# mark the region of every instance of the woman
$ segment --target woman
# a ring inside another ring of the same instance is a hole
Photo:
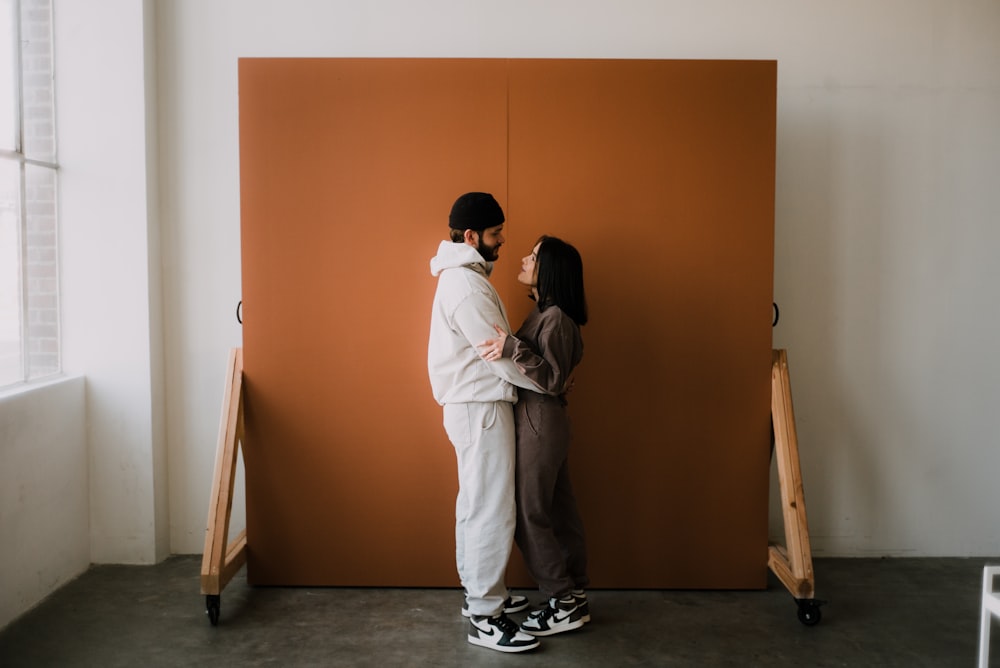
[[[584,532],[569,478],[568,461],[570,434],[566,395],[572,383],[572,373],[582,357],[583,344],[579,328],[588,321],[583,282],[582,260],[575,247],[555,237],[543,236],[524,260],[517,281],[529,287],[536,306],[515,335],[508,336],[497,326],[498,337],[481,344],[483,358],[489,361],[510,358],[538,388],[537,392],[521,390],[515,407],[517,528],[514,536],[529,572],[549,599],[546,607],[531,613],[521,626],[523,632],[542,637],[574,629],[591,620],[585,590],[588,583]]]

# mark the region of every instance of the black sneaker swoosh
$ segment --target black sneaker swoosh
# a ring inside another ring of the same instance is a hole
[[[488,631],[474,624],[475,628],[479,631],[480,634],[490,637],[495,635],[495,629],[490,626]]]
[[[575,609],[561,618],[558,615],[558,613],[553,614],[553,623],[561,623],[570,619],[575,611]]]

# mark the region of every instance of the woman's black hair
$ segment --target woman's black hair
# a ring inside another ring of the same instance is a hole
[[[556,305],[578,325],[585,325],[588,319],[587,307],[584,289],[582,260],[578,251],[571,245],[556,237],[542,236],[537,243],[540,244],[536,260],[537,266],[537,287],[539,308],[543,310],[550,305]]]

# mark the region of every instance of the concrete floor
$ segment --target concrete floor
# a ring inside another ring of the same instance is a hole
[[[458,589],[250,588],[241,572],[223,592],[219,625],[210,626],[199,590],[200,556],[177,556],[155,566],[96,566],[0,632],[0,664],[3,668],[58,666],[130,667],[179,666],[435,666],[609,666],[847,666],[966,667],[976,665],[982,559],[819,559],[814,562],[818,599],[827,599],[819,625],[807,627],[798,621],[794,600],[772,576],[766,591],[591,591],[592,623],[583,629],[543,639],[540,650],[511,656],[466,643],[466,622],[460,615],[461,593]],[[1000,637],[995,626],[993,665],[1000,666]],[[526,592],[537,603],[538,593]]]

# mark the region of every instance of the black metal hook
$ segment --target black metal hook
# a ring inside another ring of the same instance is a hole
[[[237,305],[236,310],[236,317],[239,324],[243,325],[242,316],[242,300],[240,300]]]

